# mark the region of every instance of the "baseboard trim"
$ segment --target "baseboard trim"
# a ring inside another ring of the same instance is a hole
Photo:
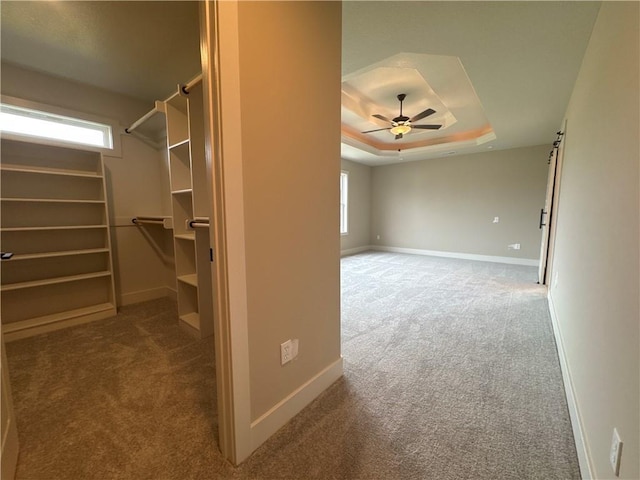
[[[324,391],[343,375],[343,360],[340,358],[334,362],[297,389],[256,420],[251,423],[251,451],[256,449]]]
[[[26,338],[94,321],[106,319],[115,316],[117,312],[116,306],[110,303],[101,304],[58,313],[11,323],[2,326],[5,341],[9,342]]]
[[[171,297],[175,298],[176,295],[174,291],[167,287],[159,287],[155,288],[126,293],[118,296],[118,306],[124,306],[164,297]]]
[[[352,255],[364,252],[369,250],[373,247],[366,245],[368,246],[363,246],[349,249],[341,250],[341,257],[344,256]]]
[[[582,480],[588,480],[593,479],[593,471],[590,454],[583,431],[581,417],[575,395],[570,371],[565,353],[564,344],[551,292],[549,291],[547,296],[551,320],[564,384],[564,389],[571,421],[574,438]]]
[[[381,246],[372,246],[367,249],[395,253],[401,253],[452,258],[498,263],[510,264],[528,266],[539,266],[539,260],[497,256],[483,255],[454,252],[438,251],[397,247]]]

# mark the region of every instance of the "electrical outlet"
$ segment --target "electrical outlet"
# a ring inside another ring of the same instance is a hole
[[[378,240],[380,240],[381,237],[379,236],[381,235],[377,235],[376,238]]]
[[[621,456],[623,443],[622,442],[616,428],[614,428],[611,446],[609,459],[613,470],[616,477],[619,476]]]
[[[298,339],[294,339],[292,340],[291,341],[291,356],[292,360],[296,358],[298,355],[299,345],[299,341]]]
[[[512,244],[508,245],[508,248],[511,249],[516,250],[520,250],[521,246],[519,243],[514,243],[516,244]]]
[[[292,344],[291,340],[287,340],[287,341],[283,343],[280,345],[281,349],[280,348],[281,358],[281,365],[284,365],[292,360]]]
[[[496,218],[495,216],[492,223],[497,224],[495,223],[499,223],[499,217],[496,216]]]

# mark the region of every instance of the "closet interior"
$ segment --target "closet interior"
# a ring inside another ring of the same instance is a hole
[[[119,237],[114,230],[121,226],[138,229],[149,246],[162,254],[160,229],[172,231],[173,256],[164,263],[173,263],[173,285],[169,285],[166,292],[177,299],[180,324],[198,339],[213,334],[213,295],[211,271],[213,256],[209,238],[209,186],[205,152],[202,82],[200,75],[163,101],[157,101],[153,110],[125,130],[125,134],[154,147],[164,161],[163,170],[170,199],[170,213],[160,202],[152,212],[150,207],[130,218],[110,215],[105,167],[102,152],[63,147],[2,138],[1,185],[2,218],[0,230],[2,251],[13,255],[0,263],[0,286],[3,332],[8,341],[114,315],[118,306],[112,247]],[[159,142],[157,127],[161,124],[162,133]],[[110,180],[112,189],[116,187],[112,173]],[[110,218],[114,219],[114,229],[110,228]]]

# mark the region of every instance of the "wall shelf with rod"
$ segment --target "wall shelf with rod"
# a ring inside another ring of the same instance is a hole
[[[208,223],[208,199],[204,134],[204,118],[202,85],[200,81],[193,81],[166,100],[165,107],[167,126],[167,151],[168,155],[174,232],[174,247],[176,274],[176,286],[179,317],[182,325],[191,333],[200,338],[213,334],[213,300]],[[207,224],[207,228],[196,228],[192,221],[196,218]]]

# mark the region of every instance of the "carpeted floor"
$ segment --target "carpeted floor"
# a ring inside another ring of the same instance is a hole
[[[345,479],[577,479],[579,472],[558,362],[543,288],[535,284],[535,268],[430,257],[373,252],[342,258],[342,339],[345,375],[236,469],[223,460],[216,448],[215,388],[212,341],[195,341],[177,326],[175,305],[167,299],[126,307],[115,318],[6,344],[21,444],[17,479]]]

